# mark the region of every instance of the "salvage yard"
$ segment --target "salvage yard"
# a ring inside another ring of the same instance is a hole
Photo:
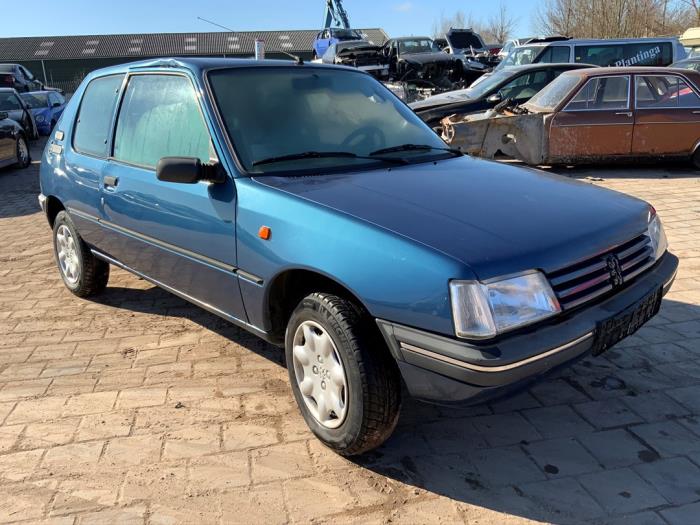
[[[95,301],[77,299],[63,286],[53,259],[50,231],[37,201],[40,142],[33,147],[34,164],[27,170],[0,170],[0,421],[0,522],[95,523],[469,523],[494,524],[539,521],[557,523],[696,524],[700,515],[700,173],[684,167],[573,169],[561,173],[649,200],[663,218],[672,250],[680,259],[679,275],[657,318],[602,357],[587,359],[537,383],[521,395],[463,410],[438,408],[406,400],[397,430],[385,446],[352,462],[327,451],[309,432],[293,400],[281,351],[210,314],[114,267],[107,291]]]

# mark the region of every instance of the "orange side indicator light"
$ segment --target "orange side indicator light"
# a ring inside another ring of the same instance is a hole
[[[269,240],[271,236],[271,230],[269,227],[265,226],[261,226],[258,232],[258,236],[262,239],[265,240]]]

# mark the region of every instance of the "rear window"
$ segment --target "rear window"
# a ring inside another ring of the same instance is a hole
[[[73,147],[78,152],[101,157],[107,157],[112,117],[116,106],[119,90],[125,75],[113,75],[94,79],[89,83],[82,98],[73,138]]]
[[[673,61],[673,45],[669,42],[640,42],[642,43],[581,45],[575,47],[575,62],[594,64],[600,66],[624,67],[629,66],[669,66]]]

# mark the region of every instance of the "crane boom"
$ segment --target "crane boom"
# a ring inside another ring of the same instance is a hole
[[[342,4],[342,0],[326,0],[326,5],[323,28],[336,27],[341,27],[345,29],[350,29],[350,25],[348,16]]]

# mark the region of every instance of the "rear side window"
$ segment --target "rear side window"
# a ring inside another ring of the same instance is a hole
[[[600,66],[612,66],[616,67],[631,66],[669,66],[673,61],[673,45],[669,42],[639,42],[641,43],[591,45],[575,46],[575,62],[594,64]]]
[[[638,76],[636,84],[636,108],[695,108],[700,107],[700,98],[688,84],[682,79],[678,77],[670,75],[651,75],[647,76]]]
[[[161,158],[170,156],[193,157],[199,158],[203,163],[208,163],[214,156],[209,133],[199,107],[192,84],[186,77],[171,75],[137,75],[130,78],[118,118],[114,147],[114,158],[132,164],[153,169]]]
[[[78,152],[100,157],[108,157],[108,144],[112,118],[117,101],[119,91],[124,75],[113,75],[94,79],[88,84],[81,101],[78,117],[76,122],[73,140],[73,147]]]
[[[598,77],[590,79],[581,89],[565,108],[565,111],[596,110],[623,110],[629,107],[629,76],[612,76],[610,77]]]
[[[568,46],[553,46],[548,47],[545,52],[544,52],[537,58],[537,62],[546,63],[568,63],[570,59],[570,51]]]

